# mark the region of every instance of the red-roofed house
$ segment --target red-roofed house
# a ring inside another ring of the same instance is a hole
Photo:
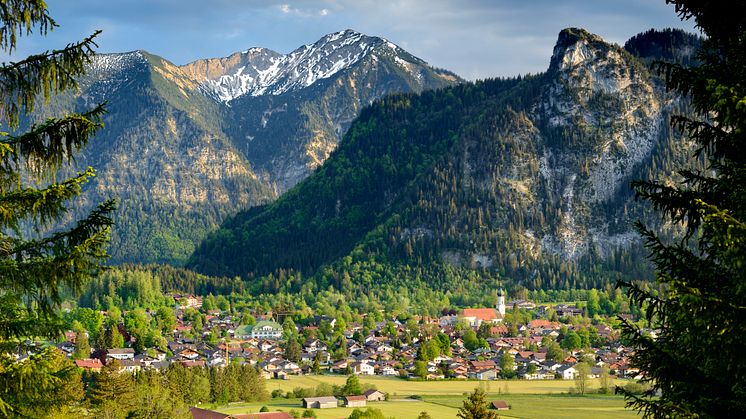
[[[90,358],[86,359],[79,359],[74,361],[77,367],[87,370],[95,372],[100,372],[103,365],[100,359],[94,358]]]

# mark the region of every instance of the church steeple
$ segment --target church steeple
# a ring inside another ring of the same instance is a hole
[[[498,294],[497,311],[503,316],[505,316],[506,310],[505,301],[505,297],[506,293],[505,292],[501,287],[498,291],[497,296]]]

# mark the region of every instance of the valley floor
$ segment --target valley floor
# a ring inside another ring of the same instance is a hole
[[[504,400],[511,406],[511,410],[499,412],[501,418],[523,418],[527,419],[552,418],[567,418],[588,419],[600,417],[609,418],[630,418],[636,416],[636,412],[625,410],[623,397],[613,395],[575,395],[567,394],[574,385],[573,381],[557,380],[535,381],[515,380],[481,381],[410,381],[394,378],[372,377],[361,377],[361,383],[375,384],[378,389],[390,393],[390,400],[383,402],[370,402],[367,406],[381,410],[385,416],[403,419],[415,418],[424,410],[434,419],[454,418],[467,394],[479,386],[488,393],[487,401]],[[277,398],[265,402],[247,403],[236,403],[214,409],[226,413],[245,413],[258,412],[261,407],[266,405],[271,411],[303,410],[301,399],[291,399]],[[286,391],[299,387],[313,387],[322,382],[343,386],[346,377],[338,376],[300,376],[285,380],[267,380],[268,391],[279,389]],[[355,409],[340,407],[331,409],[315,409],[318,419],[347,418]],[[590,389],[596,389],[599,385],[591,379]],[[416,394],[422,398],[417,400],[408,397]],[[616,384],[624,384],[620,379]]]

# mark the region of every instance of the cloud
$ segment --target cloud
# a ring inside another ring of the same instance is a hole
[[[322,17],[327,16],[330,12],[328,8],[310,8],[302,9],[294,7],[289,4],[281,4],[279,8],[283,15],[291,15],[302,18]]]

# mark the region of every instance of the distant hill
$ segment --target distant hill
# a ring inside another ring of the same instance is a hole
[[[423,93],[388,96],[363,109],[339,145],[321,167],[278,200],[235,215],[201,244],[187,265],[204,273],[252,278],[263,277],[263,290],[279,289],[287,272],[298,272],[291,287],[299,289],[309,282],[322,289],[328,285],[374,287],[396,284],[417,289],[418,284],[453,289],[455,276],[483,275],[484,280],[512,280],[531,288],[570,288],[602,285],[617,277],[648,278],[650,274],[632,221],[641,218],[656,224],[645,206],[635,202],[628,182],[640,178],[670,178],[672,169],[688,159],[690,143],[680,140],[667,124],[672,112],[687,112],[681,101],[666,92],[661,80],[647,69],[652,47],[641,58],[584,30],[572,28],[560,33],[546,73],[523,78],[486,80]],[[635,38],[636,51],[660,35],[653,32]],[[685,46],[694,44],[693,35],[681,37]],[[679,60],[690,59],[691,51],[674,56]]]

